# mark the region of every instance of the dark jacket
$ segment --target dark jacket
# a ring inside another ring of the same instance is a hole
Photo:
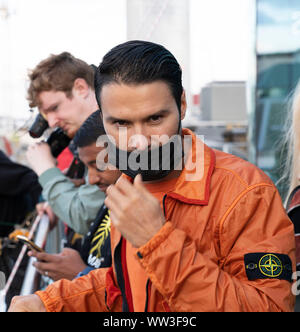
[[[0,236],[6,236],[13,228],[13,224],[21,223],[29,212],[33,211],[41,193],[42,189],[38,181],[38,177],[34,171],[27,167],[12,161],[0,150]]]

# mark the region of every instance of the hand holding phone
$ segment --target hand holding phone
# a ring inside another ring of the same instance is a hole
[[[26,244],[27,245],[29,249],[34,250],[38,252],[45,252],[44,250],[37,245],[32,241],[30,240],[26,237],[22,235],[17,235],[17,239],[24,244]]]

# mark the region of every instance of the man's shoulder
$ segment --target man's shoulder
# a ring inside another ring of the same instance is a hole
[[[257,185],[269,185],[274,186],[272,180],[263,171],[253,164],[245,160],[234,155],[230,154],[217,150],[213,150],[215,155],[216,160],[215,165],[215,175],[221,177],[225,176],[237,181],[246,187]]]

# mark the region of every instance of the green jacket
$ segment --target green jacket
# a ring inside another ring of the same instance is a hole
[[[95,185],[89,185],[86,177],[86,184],[77,187],[57,168],[51,168],[39,176],[39,181],[43,189],[42,195],[45,200],[48,201],[53,211],[58,217],[72,228],[76,232],[83,235],[88,232],[90,224],[95,218],[100,208],[104,201],[105,197],[104,193]]]

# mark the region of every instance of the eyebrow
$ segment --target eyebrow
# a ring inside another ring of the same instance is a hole
[[[163,115],[171,113],[170,112],[170,110],[161,110],[159,111],[154,113],[150,115],[149,115],[143,119],[142,120],[143,122],[146,121],[155,116]],[[108,116],[106,119],[107,122],[111,122],[111,123],[119,121],[129,122],[130,123],[131,121],[127,119],[121,118],[116,118],[112,116]]]
[[[91,160],[93,161],[90,161],[86,164],[91,165],[96,164],[96,160]]]
[[[53,103],[45,109],[42,109],[42,112],[46,113],[52,110],[53,110],[54,107],[58,106],[59,102],[55,102]]]

